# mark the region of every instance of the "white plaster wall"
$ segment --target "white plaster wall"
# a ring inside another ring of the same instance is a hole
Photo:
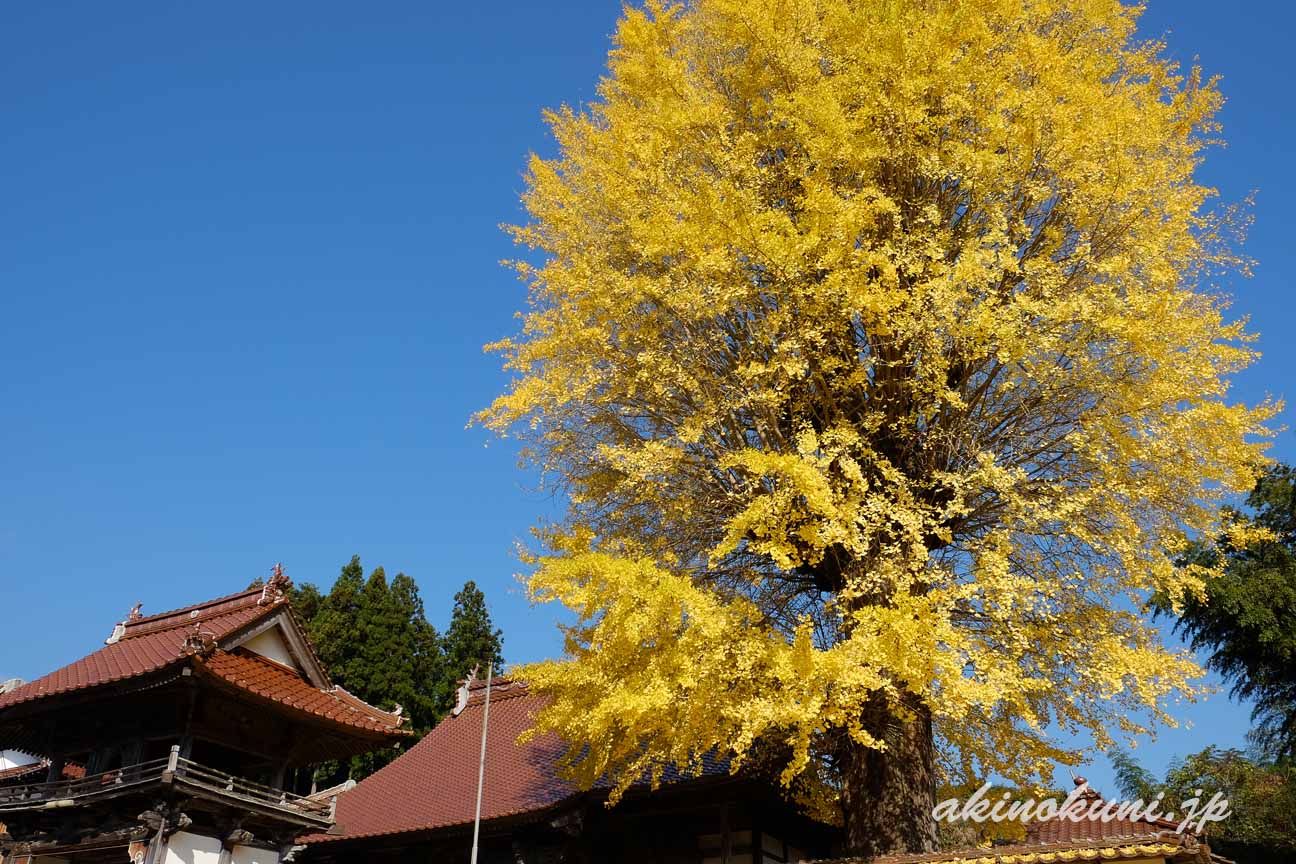
[[[185,832],[178,832],[169,838],[162,864],[218,864],[222,848],[220,839]]]
[[[291,654],[278,626],[274,626],[259,634],[241,645],[249,650],[288,667],[296,669],[297,665],[293,659]]]
[[[235,846],[232,853],[232,864],[278,864],[279,856],[276,851],[246,846]]]

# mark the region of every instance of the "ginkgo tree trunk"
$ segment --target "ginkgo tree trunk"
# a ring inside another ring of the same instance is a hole
[[[557,155],[531,160],[517,240],[531,251],[515,264],[531,293],[519,334],[497,344],[514,382],[477,421],[523,440],[525,458],[570,503],[565,518],[538,529],[529,584],[533,597],[572,609],[564,657],[521,672],[553,700],[536,722],[572,742],[567,769],[587,785],[609,777],[615,790],[718,751],[742,764],[775,759],[792,794],[844,823],[847,846],[865,853],[932,849],[935,784],[996,774],[1029,784],[1078,757],[1055,740],[1057,729],[1093,735],[1097,745],[1171,721],[1171,701],[1194,691],[1199,671],[1187,654],[1163,646],[1136,608],[1151,591],[1182,597],[1214,574],[1174,564],[1187,539],[1214,537],[1218,501],[1253,485],[1276,406],[1230,403],[1227,379],[1255,358],[1244,324],[1230,319],[1216,280],[1247,267],[1236,251],[1239,210],[1219,207],[1193,174],[1216,133],[1217,86],[1135,36],[1137,10],[1112,0],[698,0],[625,11],[596,100],[549,114]]]

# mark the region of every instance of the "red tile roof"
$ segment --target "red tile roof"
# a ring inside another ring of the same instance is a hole
[[[1100,809],[1105,803],[1097,792],[1089,789],[1082,798],[1084,802],[1086,818],[1076,821],[1064,813],[1049,820],[1032,822],[1026,826],[1028,840],[1038,843],[1062,843],[1094,840],[1143,839],[1175,835],[1177,824],[1167,820],[1133,820],[1126,818],[1104,821],[1100,818],[1088,818],[1096,804]],[[1077,785],[1084,782],[1083,778],[1077,778]]]
[[[187,607],[123,622],[114,642],[75,662],[6,693],[0,695],[0,711],[19,704],[138,677],[189,663],[220,681],[265,700],[348,727],[388,735],[405,735],[399,716],[371,706],[339,687],[317,688],[296,671],[249,652],[221,650],[220,644],[262,619],[283,610],[292,621],[286,626],[301,628],[282,592],[259,587]],[[197,634],[206,647],[197,654],[185,643]]]
[[[337,686],[324,690],[318,689],[302,678],[296,671],[249,651],[238,649],[230,653],[219,649],[196,659],[196,669],[208,673],[238,689],[286,707],[340,724],[382,733],[400,731],[401,719],[397,714],[383,711],[366,703]]]
[[[182,660],[182,643],[197,623],[202,632],[218,641],[275,610],[277,604],[257,605],[263,591],[258,588],[177,610],[126,622],[124,632],[118,640],[72,663],[0,696],[0,709],[25,702],[137,677],[161,670]]]
[[[124,622],[125,632],[123,639],[135,638],[164,630],[210,620],[237,611],[252,608],[264,609],[274,605],[274,601],[261,603],[265,591],[263,587],[254,587],[240,592],[178,609],[141,617]]]
[[[473,820],[484,708],[484,685],[474,685],[471,696],[463,712],[445,719],[406,753],[338,798],[336,815],[338,835],[311,835],[306,841],[315,842],[435,829],[469,823]],[[523,684],[495,678],[492,686],[482,807],[483,821],[540,810],[560,803],[576,794],[575,788],[556,777],[557,760],[564,748],[552,734],[519,745],[518,736],[532,725],[534,714],[544,703],[539,696],[529,693]]]

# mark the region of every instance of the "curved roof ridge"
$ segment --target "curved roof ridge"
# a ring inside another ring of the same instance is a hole
[[[125,630],[121,638],[128,639],[177,626],[182,626],[255,603],[254,597],[258,599],[263,590],[260,586],[191,605],[146,616],[123,622]]]
[[[401,718],[397,715],[372,706],[334,685],[326,689],[317,688],[294,670],[249,651],[237,650],[230,652],[216,647],[208,653],[194,656],[197,667],[239,690],[290,709],[338,724],[389,735],[405,736],[409,731],[401,728]]]
[[[532,695],[527,682],[519,680],[506,676],[494,676],[491,681],[491,699],[492,703],[504,700]],[[463,708],[481,705],[485,703],[486,684],[485,680],[470,682],[468,686],[468,698]]]
[[[332,684],[329,691],[343,701],[354,703],[354,706],[369,712],[391,718],[397,727],[406,720],[402,710],[388,711],[364,700],[337,684]]]

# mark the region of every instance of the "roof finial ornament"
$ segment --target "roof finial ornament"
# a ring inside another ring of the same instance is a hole
[[[125,636],[127,625],[142,619],[143,617],[140,611],[142,607],[142,602],[137,602],[130,610],[125,619],[116,623],[110,635],[104,642],[105,645],[111,645],[117,643]]]
[[[1076,774],[1073,769],[1071,773],[1074,784],[1076,788],[1075,794],[1086,800],[1097,799],[1101,797],[1099,793],[1090,786],[1086,777]]]
[[[181,656],[201,655],[207,653],[217,645],[214,635],[201,629],[201,623],[196,622],[193,627],[186,635],[181,644]]]
[[[476,664],[472,669],[466,678],[462,680],[461,685],[457,692],[457,702],[452,712],[452,716],[458,716],[464,709],[467,705],[470,697],[470,687],[472,682],[476,680],[479,664]]]
[[[270,605],[280,601],[287,596],[287,591],[292,585],[292,581],[284,572],[282,562],[275,564],[272,570],[272,574],[263,587],[262,593],[257,605]]]

